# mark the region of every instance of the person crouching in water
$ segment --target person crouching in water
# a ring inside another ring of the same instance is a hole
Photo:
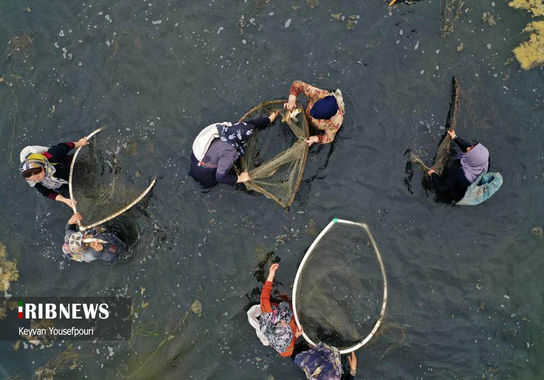
[[[464,196],[468,187],[483,173],[487,172],[489,168],[489,152],[487,148],[480,143],[473,145],[458,137],[453,129],[447,132],[450,137],[461,149],[463,153],[456,155],[454,159],[448,162],[442,175],[438,176],[433,168],[427,172],[431,179],[431,187],[435,192],[439,201],[447,203],[460,201]]]
[[[342,360],[340,352],[336,347],[328,345],[324,343],[319,343],[315,346],[294,354],[294,363],[305,372],[307,379],[314,380],[351,380],[355,379],[357,368],[357,358],[354,352],[347,356],[347,362]]]
[[[205,188],[211,187],[219,183],[224,183],[232,185],[245,182],[250,179],[248,172],[244,172],[239,175],[232,173],[232,169],[235,163],[245,152],[244,150],[246,143],[253,134],[254,128],[263,128],[269,125],[276,119],[278,112],[273,112],[269,116],[233,124],[229,122],[217,123],[210,125],[202,130],[194,141],[193,146],[191,169],[189,174]]]
[[[297,338],[302,335],[302,330],[297,329],[292,310],[288,302],[270,303],[270,296],[276,271],[279,267],[279,263],[271,264],[268,277],[263,287],[260,297],[260,304],[262,313],[259,319],[260,329],[261,333],[266,337],[270,345],[283,357],[288,357],[292,355]]]
[[[288,102],[284,104],[284,108],[290,111],[296,107],[297,96],[301,93],[308,97],[308,101],[305,112],[308,119],[315,128],[323,132],[323,134],[310,136],[306,141],[310,147],[314,143],[327,144],[333,142],[337,132],[341,126],[343,122],[345,112],[342,94],[339,88],[334,92],[323,90],[300,81],[296,80],[292,82],[289,94]]]
[[[71,160],[72,156],[68,154],[71,150],[88,144],[87,138],[83,138],[76,142],[68,142],[58,144],[49,148],[37,146],[28,146],[23,149],[20,154],[20,173],[30,186],[35,188],[38,192],[50,199],[66,204],[70,207],[74,206],[74,201],[71,200],[68,193],[68,184]]]
[[[102,227],[98,227],[81,232],[78,229],[77,223],[82,220],[81,214],[75,213],[68,221],[65,230],[65,236],[62,251],[65,257],[78,262],[90,262],[96,260],[113,261],[126,251],[127,247],[125,243],[117,236],[113,233]]]

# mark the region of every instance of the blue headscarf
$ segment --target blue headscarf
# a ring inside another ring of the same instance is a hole
[[[234,124],[228,122],[226,123],[220,123],[216,124],[220,140],[229,144],[235,148],[241,156],[245,153],[244,149],[247,141],[252,135],[255,127],[252,123],[247,123],[243,122]]]
[[[333,117],[337,113],[338,109],[338,105],[335,96],[330,95],[321,99],[314,104],[310,112],[311,116],[316,119],[329,119]]]

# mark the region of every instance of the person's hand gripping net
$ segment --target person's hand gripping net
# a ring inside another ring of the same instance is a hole
[[[249,174],[249,172],[245,171],[238,175],[237,183],[243,183],[248,181],[252,179],[251,178]],[[270,123],[273,123],[279,114],[279,111],[272,111],[268,117],[270,121]]]

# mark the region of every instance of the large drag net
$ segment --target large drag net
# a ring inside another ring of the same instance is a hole
[[[78,202],[72,211],[81,213],[84,219],[79,228],[84,230],[104,223],[118,216],[129,209],[142,199],[152,189],[156,179],[145,178],[139,171],[137,145],[134,141],[121,141],[119,135],[114,131],[103,128],[99,128],[88,136],[90,145],[77,149],[72,160],[69,185],[71,198]]]
[[[378,330],[385,316],[387,300],[387,282],[384,265],[378,248],[366,224],[334,219],[320,234],[307,251],[298,269],[293,290],[293,307],[297,325],[302,326],[304,331],[303,335],[309,344],[314,345],[321,342],[337,347],[343,354],[353,351],[368,343]]]
[[[422,169],[425,175],[424,181],[428,181],[430,178],[427,173],[432,167],[439,176],[442,175],[450,156],[451,144],[452,141],[447,131],[455,131],[457,117],[459,106],[459,85],[456,77],[452,77],[452,94],[450,106],[445,127],[446,131],[439,145],[432,166],[428,167],[423,160],[414,154],[411,154],[410,159]]]
[[[239,121],[244,121],[267,116],[274,111],[280,111],[281,118],[277,118],[273,125],[265,129],[258,130],[248,142],[246,148],[246,153],[240,158],[240,170],[249,172],[251,180],[244,183],[247,189],[260,192],[283,207],[288,208],[294,200],[301,183],[308,153],[308,144],[303,140],[308,138],[309,134],[308,124],[302,106],[298,103],[296,109],[290,112],[284,110],[283,105],[287,100],[274,100],[264,102],[247,112]]]

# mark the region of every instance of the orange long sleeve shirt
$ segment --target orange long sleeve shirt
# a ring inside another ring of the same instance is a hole
[[[273,312],[272,305],[276,306],[279,304],[270,302],[270,296],[272,289],[273,285],[271,281],[266,281],[263,287],[260,298],[260,306],[263,313]],[[288,348],[284,352],[280,353],[280,356],[285,357],[289,357],[293,352],[294,346],[297,339],[295,335],[296,329],[297,331],[296,323],[293,316],[289,322],[289,325],[293,333],[293,339],[291,343]]]

